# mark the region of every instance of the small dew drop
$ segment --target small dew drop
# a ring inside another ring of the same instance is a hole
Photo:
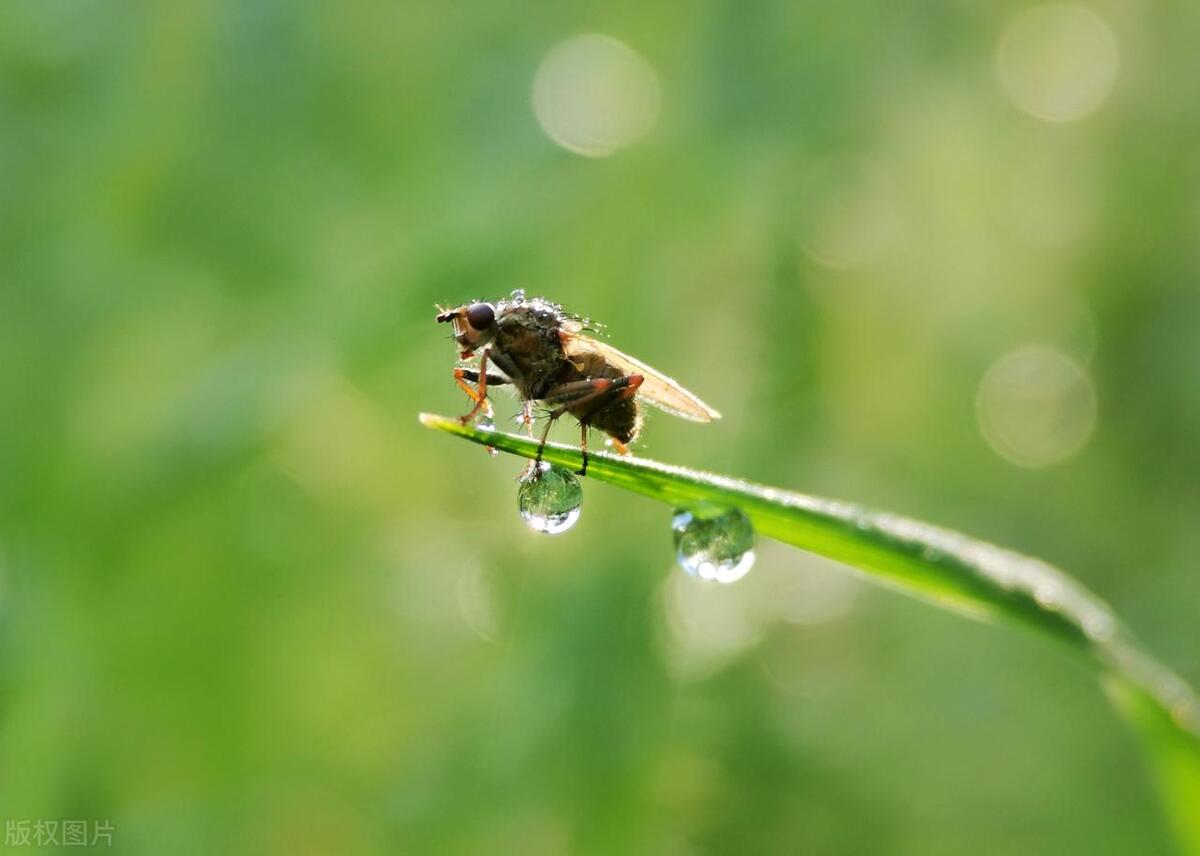
[[[582,500],[582,489],[575,475],[568,470],[542,462],[540,466],[532,468],[521,477],[518,493],[518,505],[521,518],[531,530],[548,534],[559,534],[572,528],[580,517]]]
[[[1115,622],[1111,614],[1104,612],[1097,612],[1086,617],[1083,622],[1084,631],[1093,641],[1102,642],[1111,640],[1115,634]]]
[[[731,583],[745,576],[754,564],[755,535],[752,524],[746,514],[738,508],[713,515],[702,515],[686,510],[675,511],[672,526],[678,564],[690,575],[723,583]]]
[[[519,304],[525,302],[526,294],[524,289],[516,289],[511,292],[511,300],[515,303]]]
[[[489,414],[486,414],[477,420],[476,425],[477,428],[484,431],[491,431],[495,429],[495,425],[493,417]],[[498,451],[493,446],[486,446],[487,452],[493,457],[498,456]]]
[[[1034,590],[1034,597],[1038,604],[1044,608],[1052,610],[1057,609],[1060,605],[1060,593],[1058,585],[1053,582],[1045,582],[1037,585]]]

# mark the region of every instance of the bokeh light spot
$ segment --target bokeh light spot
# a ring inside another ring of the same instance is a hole
[[[658,79],[654,69],[644,58],[617,39],[602,34],[585,34],[565,40],[550,50],[537,70],[533,85],[533,108],[539,124],[553,141],[574,153],[589,157],[605,157],[641,139],[653,126],[658,116],[661,96]]]
[[[1001,86],[1014,105],[1023,111],[1045,121],[1061,123],[1080,119],[1097,109],[1109,95],[1115,82],[1119,61],[1117,42],[1108,24],[1094,12],[1082,6],[1062,3],[1050,3],[1026,9],[1015,17],[1002,35],[996,57],[996,72]]]
[[[1004,355],[987,371],[978,389],[976,408],[980,429],[986,441],[1002,457],[1019,466],[1035,468],[1052,465],[1068,459],[1083,448],[1095,427],[1097,406],[1094,388],[1087,374],[1074,360],[1057,350],[1039,345],[1025,345]]]
[[[668,666],[678,680],[698,680],[708,676],[737,653],[756,644],[762,633],[762,618],[753,607],[753,594],[744,586],[714,586],[692,576],[675,572],[664,582],[662,602],[669,635],[665,652]]]

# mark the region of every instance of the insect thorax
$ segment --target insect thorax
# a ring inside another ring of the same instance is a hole
[[[558,383],[566,362],[560,332],[561,317],[556,311],[537,305],[507,306],[497,320],[497,331],[492,346],[493,353],[499,356],[498,364],[507,359],[520,375],[514,379],[523,399],[540,399],[551,386]]]

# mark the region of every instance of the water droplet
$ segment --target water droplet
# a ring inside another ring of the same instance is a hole
[[[1058,585],[1052,581],[1046,581],[1036,585],[1034,589],[1034,597],[1038,604],[1047,609],[1054,610],[1060,606],[1061,593]]]
[[[1098,611],[1084,618],[1083,625],[1086,634],[1095,641],[1102,642],[1110,640],[1115,636],[1115,621],[1112,615],[1106,612]]]
[[[582,489],[575,475],[568,470],[542,462],[540,466],[529,469],[521,478],[518,494],[518,504],[521,517],[530,529],[548,534],[559,534],[573,527],[579,518],[582,500]]]
[[[495,429],[495,425],[494,420],[491,414],[485,414],[478,419],[476,423],[476,427],[481,430],[487,431],[491,431]],[[498,453],[494,447],[486,445],[486,449],[491,456],[495,457]]]
[[[511,298],[513,302],[519,304],[524,302],[526,295],[524,289],[516,289],[511,292]]]
[[[753,565],[755,558],[754,549],[755,535],[752,524],[746,514],[738,508],[714,514],[705,514],[684,510],[675,511],[672,526],[678,564],[690,575],[723,583],[731,583],[745,576]]]

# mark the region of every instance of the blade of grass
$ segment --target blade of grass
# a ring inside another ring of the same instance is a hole
[[[587,476],[657,499],[674,507],[738,507],[747,514],[760,534],[841,562],[890,587],[972,617],[1000,620],[1033,628],[1055,638],[1100,669],[1111,701],[1136,731],[1154,761],[1159,784],[1184,852],[1200,856],[1200,701],[1184,681],[1142,650],[1108,605],[1067,574],[1049,564],[952,531],[901,516],[636,457],[623,457],[601,452],[590,455]],[[432,414],[420,414],[422,424],[525,458],[535,458],[538,444],[529,438],[482,428]],[[544,447],[544,460],[576,471],[582,464],[580,450],[552,442]]]

